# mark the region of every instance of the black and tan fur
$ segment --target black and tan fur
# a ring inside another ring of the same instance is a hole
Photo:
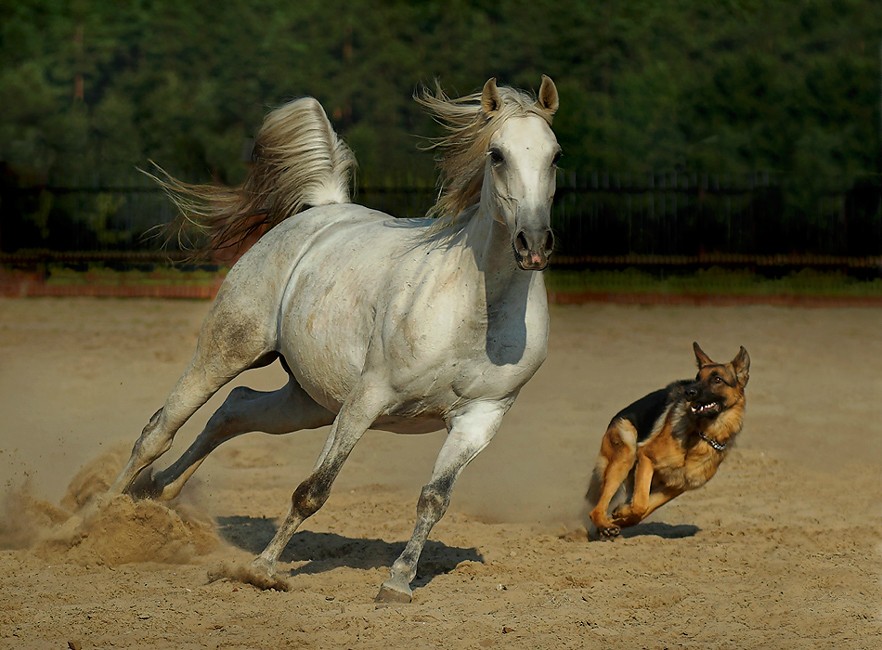
[[[685,492],[701,487],[713,477],[742,427],[745,404],[745,387],[748,382],[750,359],[743,346],[731,362],[723,364],[712,361],[696,343],[692,343],[699,370],[694,380],[677,381],[634,402],[613,417],[602,439],[600,452],[586,497],[589,510],[589,537],[614,538],[626,527],[635,525],[661,506]]]

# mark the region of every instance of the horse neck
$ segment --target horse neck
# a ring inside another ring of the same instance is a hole
[[[541,363],[547,343],[548,319],[547,301],[543,273],[521,270],[514,260],[510,234],[506,226],[498,222],[485,210],[479,209],[471,218],[464,230],[466,250],[481,277],[478,286],[483,285],[483,292],[472,296],[479,301],[474,312],[486,318],[488,358],[496,365],[521,364],[528,354],[534,354],[533,362]]]
[[[510,234],[506,226],[497,221],[483,202],[464,228],[464,233],[466,245],[474,259],[477,269],[484,277],[485,291],[488,304],[503,300],[509,301],[515,294],[525,300],[532,284],[537,281],[544,286],[541,273],[523,271],[518,268],[514,260]]]

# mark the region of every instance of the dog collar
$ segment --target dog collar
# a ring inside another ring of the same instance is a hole
[[[727,446],[727,443],[721,443],[708,437],[704,432],[699,431],[698,433],[699,437],[707,443],[714,449],[719,452],[721,452],[725,450]]]

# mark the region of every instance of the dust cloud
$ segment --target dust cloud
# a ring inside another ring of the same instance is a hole
[[[148,500],[134,500],[127,495],[105,496],[106,491],[125,459],[125,450],[114,450],[99,456],[88,463],[75,475],[58,506],[34,495],[31,485],[27,482],[6,491],[0,509],[3,515],[0,525],[0,549],[30,549],[43,559],[73,562],[84,565],[96,564],[112,566],[145,561],[176,563],[187,563],[216,549],[221,542],[210,519],[188,504],[177,502],[166,504]]]

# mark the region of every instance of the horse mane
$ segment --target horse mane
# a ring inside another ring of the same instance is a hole
[[[524,91],[505,86],[498,87],[501,105],[489,116],[482,108],[482,92],[477,92],[457,98],[448,97],[436,79],[434,92],[423,86],[413,98],[448,132],[444,136],[432,139],[425,149],[439,152],[436,164],[439,174],[437,184],[439,197],[426,215],[438,219],[437,229],[442,229],[458,221],[458,215],[480,202],[486,155],[492,136],[508,118],[530,115],[541,116],[550,126],[553,113],[543,109],[537,102],[536,97]]]

